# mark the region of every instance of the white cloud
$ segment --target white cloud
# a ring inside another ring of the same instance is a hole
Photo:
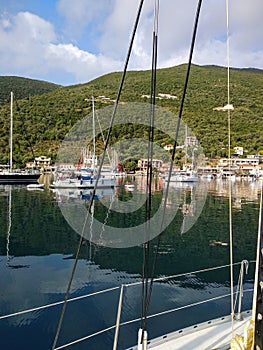
[[[64,71],[74,77],[72,83],[79,82],[85,82],[111,70],[120,69],[121,66],[119,62],[101,55],[96,56],[86,51],[80,49],[72,44],[61,44],[57,42],[58,40],[54,30],[50,23],[31,13],[25,12],[8,19],[2,19],[0,30],[0,39],[1,43],[0,52],[0,64],[3,71],[7,72],[6,75],[19,75],[33,77],[39,79],[46,79],[43,77],[48,76],[49,72]]]
[[[9,20],[7,19],[1,19],[0,24],[1,22],[1,27],[4,29],[8,29],[10,26],[11,25]]]
[[[99,51],[108,56],[108,55],[115,58],[119,57],[123,58],[126,54],[129,42],[129,39],[135,19],[137,5],[137,1],[123,0],[116,0],[112,2],[112,9],[105,20],[102,24],[102,34],[98,43],[99,47]]]
[[[139,1],[121,0],[74,0],[59,0],[57,8],[64,21],[63,38],[58,34],[61,29],[61,16],[59,22],[60,28],[55,27],[56,23],[51,23],[30,12],[20,12],[13,16],[3,13],[0,19],[0,64],[2,74],[29,76],[33,78],[51,80],[58,78],[55,73],[59,72],[60,78],[65,71],[64,80],[57,81],[58,83],[71,84],[88,81],[105,73],[122,69],[135,19]],[[231,0],[229,13],[230,45],[230,61],[232,66],[263,68],[263,43],[262,39],[263,25],[261,18],[263,11],[263,0]],[[195,13],[197,4],[196,0],[161,0],[160,5],[159,30],[158,37],[158,67],[166,67],[187,62],[188,58]],[[193,61],[198,64],[209,64],[226,65],[226,19],[225,0],[207,0],[202,6]],[[150,69],[151,61],[154,0],[145,2],[138,28],[129,69]]]
[[[238,67],[258,67],[263,68],[263,57],[262,53],[263,45],[262,35],[263,29],[263,22],[261,16],[263,12],[263,2],[260,0],[231,0],[229,3],[229,22],[230,44],[230,57],[231,65]],[[168,63],[173,65],[180,63],[187,62],[188,58],[192,33],[197,2],[192,0],[185,1],[175,0],[172,2],[168,0],[164,0],[160,3],[163,5],[160,10],[159,58],[158,58],[160,66],[166,66]],[[226,65],[226,59],[227,55],[226,48],[226,14],[225,1],[214,0],[210,0],[203,3],[201,10],[193,59],[196,64],[209,64]]]
[[[80,37],[84,32],[87,36],[86,40],[89,40],[89,35],[92,35],[94,28],[96,31],[100,31],[101,22],[103,23],[105,17],[111,9],[111,4],[112,0],[104,1],[106,0],[74,0],[74,2],[71,0],[59,0],[57,7],[59,14],[64,17],[65,21],[65,31],[66,35],[70,37],[75,36]],[[86,31],[84,30],[89,29]],[[95,28],[92,27],[95,26]]]
[[[38,63],[42,61],[42,55],[46,45],[56,41],[56,36],[51,24],[45,21],[37,16],[27,12],[19,12],[16,16],[8,18],[2,18],[0,29],[0,40],[1,44],[0,49],[0,64],[3,71],[9,72],[9,74],[18,74],[27,71],[25,72],[35,71],[37,65],[41,71],[41,67]]]
[[[97,77],[102,74],[114,70],[121,70],[121,63],[105,57],[102,55],[95,55],[82,50],[71,44],[64,45],[60,44],[56,45],[50,44],[46,51],[46,57],[49,64],[50,69],[54,69],[62,66],[65,71],[74,75],[77,82],[87,82],[87,81]]]

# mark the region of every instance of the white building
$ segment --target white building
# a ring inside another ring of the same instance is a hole
[[[243,155],[243,147],[234,147],[234,153],[239,155]]]
[[[43,156],[39,156],[41,157],[35,157],[35,165],[37,168],[44,169],[46,167],[50,167],[51,163],[51,158],[49,157]]]
[[[175,145],[169,144],[167,145],[165,145],[164,148],[167,152],[168,151],[173,150],[174,146]]]
[[[249,165],[254,166],[254,167],[259,165],[259,158],[233,158],[229,159],[227,158],[223,158],[219,160],[218,166],[221,167],[225,167],[229,166],[229,162],[231,166],[243,167],[241,166],[245,165]]]
[[[142,171],[147,169],[148,163],[148,159],[144,158],[143,159],[139,159],[138,162],[138,169],[139,167],[141,171],[142,169]],[[162,160],[154,159],[152,161],[152,166],[158,169],[160,169],[162,166],[163,162]]]

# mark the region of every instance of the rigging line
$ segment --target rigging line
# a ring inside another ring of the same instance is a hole
[[[262,182],[261,190],[259,208],[258,234],[257,241],[256,261],[255,274],[253,299],[252,308],[252,320],[254,324],[254,334],[253,347],[257,348],[258,345],[259,349],[262,344],[262,340],[260,335],[262,334],[262,328],[260,315],[262,314],[262,297],[261,299],[262,291],[262,246],[263,224],[263,184]]]
[[[10,243],[10,239],[12,223],[12,190],[10,185],[9,187],[9,196],[7,197],[8,199],[8,226],[6,242],[6,254],[7,260],[6,265],[9,266],[10,260],[11,258],[9,252],[10,254],[9,247]]]
[[[205,300],[201,301],[175,308],[159,312],[155,314],[149,315],[148,318],[153,318],[164,315],[173,313],[179,311],[205,304],[205,303],[224,299],[224,298],[229,297],[229,294],[223,294],[225,295],[218,296]],[[116,324],[113,325],[83,337],[70,342],[70,343],[65,344],[58,347],[54,350],[60,350],[70,346],[81,342],[91,338],[96,337],[96,336],[114,329],[116,329]],[[120,323],[119,326],[124,326],[139,321],[139,318],[135,319],[134,319],[123,322]],[[253,291],[253,289],[247,289],[243,292],[246,293]]]
[[[147,309],[148,310],[153,287],[154,273],[155,275],[157,260],[158,252],[163,228],[165,213],[168,197],[168,193],[171,175],[174,161],[178,138],[180,126],[180,122],[182,117],[183,110],[186,93],[189,79],[193,53],[196,37],[198,24],[200,13],[202,2],[202,0],[199,0],[196,12],[194,28],[192,38],[186,75],[185,81],[182,98],[181,100],[178,118],[176,130],[175,139],[169,170],[168,179],[166,187],[165,196],[163,206],[163,212],[160,227],[160,234],[158,235],[153,266],[151,279],[150,286],[150,290],[148,298]]]
[[[118,91],[110,121],[109,127],[106,138],[102,155],[97,174],[97,177],[94,186],[91,199],[90,202],[89,212],[90,214],[90,209],[94,200],[95,194],[96,188],[97,190],[98,181],[100,176],[103,163],[105,158],[106,152],[108,146],[113,125],[117,110],[118,105],[120,98],[126,75],[128,65],[132,49],[134,40],[138,25],[142,8],[144,0],[141,0],[139,6],[131,38],[128,50],[121,79]],[[85,226],[85,221],[84,224]]]
[[[116,328],[116,325],[115,325],[108,327],[102,330],[100,330],[94,333],[84,337],[78,339],[70,342],[70,343],[65,344],[55,348],[54,350],[58,350],[65,349],[67,347],[71,346],[89,339],[106,332],[110,330],[112,330]]]
[[[103,235],[105,231],[105,227],[107,224],[109,217],[110,214],[112,210],[112,206],[114,202],[114,193],[111,198],[110,202],[105,218],[101,229],[99,242],[103,243]]]
[[[92,164],[95,169],[96,155],[96,141],[95,124],[95,104],[94,97],[92,94],[92,114],[93,130],[93,151]]]
[[[153,168],[152,164],[153,158],[154,127],[155,108],[156,98],[155,100],[156,90],[156,83],[157,61],[157,52],[158,30],[159,2],[159,0],[155,0],[155,6],[154,25],[152,47],[152,65],[151,86],[150,97],[151,95],[150,104],[149,124],[148,133],[148,148],[147,169],[147,173],[146,196],[147,197],[146,204],[146,234],[144,246],[144,253],[143,270],[144,272],[142,278],[142,314],[143,324],[140,325],[142,329],[146,330],[147,322],[147,304],[149,289],[148,291],[149,268],[149,249],[150,226],[150,221],[152,205],[152,188]]]
[[[9,167],[9,171],[12,172],[13,170],[13,97],[14,95],[12,91],[11,90],[11,94],[10,99],[11,99],[10,104],[10,137],[9,144],[10,150]]]
[[[88,211],[83,224],[82,231],[79,243],[77,250],[75,259],[67,289],[64,302],[61,313],[58,325],[53,344],[52,349],[53,350],[55,349],[62,325],[63,320],[66,308],[67,300],[68,300],[71,287],[77,265],[78,260],[80,252],[84,239],[84,232],[91,209],[95,196],[95,192],[97,188],[98,182],[100,175],[106,152],[107,147],[109,142],[111,132],[113,125],[114,119],[116,114],[117,108],[125,78],[128,65],[132,49],[135,36],[137,29],[142,8],[144,0],[140,0],[140,2],[132,34],[125,63],[124,65],[124,69],[118,91],[117,97],[115,101],[114,108],[111,118],[109,128],[106,139],[103,152],[101,161],[99,165],[98,173],[92,194]]]
[[[185,305],[171,309],[159,312],[158,313],[149,315],[148,318],[152,318],[163,315],[190,308],[204,304],[205,304],[211,301],[220,300],[226,298],[230,296],[230,293],[222,295],[218,296],[217,296],[204,300]],[[139,321],[139,318],[135,318],[137,319],[134,319],[122,322],[120,325],[121,326],[127,325]],[[254,291],[253,290],[253,288],[249,289],[246,289],[242,292],[247,293]],[[235,294],[237,293],[236,291]]]
[[[231,266],[228,263],[227,265],[223,265],[204,269],[192,271],[190,272],[167,276],[156,278],[155,277],[154,282],[158,282],[165,281],[176,278],[181,277],[189,276],[195,274],[213,271]],[[64,301],[59,301],[53,303],[40,306],[33,308],[20,311],[11,314],[5,315],[0,316],[0,320],[11,317],[23,314],[53,307],[64,303]],[[119,284],[118,286],[102,290],[88,294],[82,295],[69,299],[68,302],[72,302],[86,298],[106,293],[116,290],[120,288]],[[140,282],[142,281],[136,281],[138,282],[127,283],[123,285],[126,287],[130,287],[137,286],[142,283]],[[234,263],[234,265],[241,265],[243,261]],[[249,263],[254,263],[257,261],[253,260],[250,260]]]
[[[68,301],[72,282],[74,277],[75,271],[77,266],[78,258],[80,253],[81,247],[83,243],[84,239],[83,235],[81,235],[81,236],[77,250],[76,255],[73,266],[70,278],[65,296],[61,313],[54,340],[52,347],[52,350],[54,350],[56,347],[57,342],[61,329],[64,316],[66,309],[66,305]]]
[[[102,136],[103,143],[105,146],[105,140],[104,133],[103,133],[99,118],[95,110],[95,115],[99,126],[100,132]],[[107,155],[108,158],[111,165],[113,164],[113,162],[109,154],[108,149],[106,149]]]
[[[91,214],[90,229],[90,238],[89,253],[89,260],[91,261],[92,245],[91,243],[93,238],[93,230],[94,214],[94,203],[91,209]]]
[[[21,315],[27,313],[33,312],[41,310],[46,309],[60,305],[64,303],[64,301],[59,301],[49,304],[47,304],[29,309],[23,310],[13,313],[5,315],[0,316],[0,320],[16,316]],[[113,287],[95,292],[88,294],[82,295],[75,297],[69,299],[68,302],[72,302],[99,295],[116,290],[120,288],[120,286],[115,286],[117,287]]]
[[[233,243],[232,220],[232,200],[231,177],[231,122],[230,99],[230,56],[229,33],[229,4],[228,0],[226,0],[226,32],[227,66],[227,103],[228,109],[227,107],[228,119],[228,151],[229,173],[229,235],[230,243],[229,247],[230,261],[230,274],[231,296],[231,309],[232,331],[232,338],[234,338],[234,292],[233,259]]]

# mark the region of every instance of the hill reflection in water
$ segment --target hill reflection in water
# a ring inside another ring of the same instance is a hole
[[[60,210],[56,194],[48,190],[40,191],[29,191],[23,186],[16,187],[0,186],[0,262],[1,284],[0,310],[3,315],[58,301],[63,301],[80,237],[66,222]],[[162,235],[157,267],[156,276],[168,276],[229,263],[228,246],[214,244],[210,242],[229,242],[228,223],[228,182],[214,180],[205,184],[207,193],[202,210],[192,226],[182,234],[182,225],[185,217],[192,218],[196,209],[193,195],[198,193],[197,188],[186,186],[177,191],[181,196],[175,218]],[[143,250],[141,246],[120,249],[103,247],[85,241],[81,251],[80,258],[71,291],[71,297],[85,294],[107,288],[140,280],[142,267]],[[155,284],[150,313],[177,307],[185,303],[205,299],[208,295],[215,296],[222,292],[227,294],[229,290],[229,271],[212,271],[200,274],[195,273]],[[0,320],[0,349],[50,349],[55,334],[61,306],[50,308]],[[241,181],[232,183],[233,209],[234,261],[255,260],[255,255],[258,217],[260,182]],[[86,298],[68,305],[59,344],[71,341],[114,324],[119,294],[119,289],[93,298]],[[126,288],[122,316],[124,322],[140,315],[140,298],[141,286]],[[160,334],[164,329],[169,330],[169,325],[176,326],[179,320],[187,323],[187,316],[170,314],[158,320],[148,320],[152,338]],[[112,345],[113,332],[111,331],[81,344],[75,345],[74,349],[109,349]],[[122,349],[136,342],[138,323],[121,328],[119,345]],[[209,310],[211,316],[223,311],[229,306],[215,302]],[[249,289],[252,285],[254,266],[252,262],[249,273],[246,277],[245,287]],[[98,209],[97,218],[103,217],[107,210],[99,200],[94,204]],[[112,195],[121,195],[123,201],[133,195],[121,188]],[[201,314],[200,307],[196,307],[190,321],[198,321]],[[159,181],[155,196],[158,205],[163,188]],[[136,180],[137,190],[143,192],[143,181]],[[156,243],[154,239],[149,247],[153,253]],[[250,300],[246,294],[244,303],[249,306]],[[151,253],[150,264],[154,257]],[[10,191],[12,202],[10,206]],[[112,216],[112,222],[117,219]]]

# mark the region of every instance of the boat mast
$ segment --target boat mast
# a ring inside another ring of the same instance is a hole
[[[188,129],[186,124],[185,126],[185,163],[184,165],[185,169],[183,170],[187,170],[187,166],[188,152]]]
[[[96,163],[96,141],[95,136],[96,138],[95,129],[95,107],[94,96],[92,96],[92,110],[93,126],[93,150],[92,163],[93,169],[95,169]]]
[[[8,201],[9,199],[8,206],[8,226],[6,242],[6,251],[7,265],[8,267],[11,259],[9,252],[10,240],[11,231],[12,221],[12,190],[10,185],[9,187],[9,192]]]
[[[13,158],[12,160],[13,146],[13,93],[11,90],[11,95],[10,112],[10,149],[9,166],[9,171],[12,172],[12,166]]]

